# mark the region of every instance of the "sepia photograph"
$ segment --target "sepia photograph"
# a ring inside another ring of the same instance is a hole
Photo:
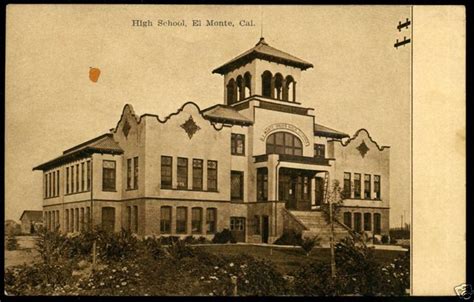
[[[157,5],[8,5],[6,17],[6,116],[4,274],[4,296],[412,296],[413,230],[424,224],[413,219],[413,52],[415,19],[410,5],[375,6]]]

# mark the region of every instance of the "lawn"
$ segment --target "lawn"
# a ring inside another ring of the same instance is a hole
[[[264,258],[273,262],[276,266],[277,270],[284,274],[288,274],[304,264],[312,261],[313,260],[330,261],[330,248],[314,248],[309,256],[306,256],[305,252],[300,248],[292,248],[273,246],[263,246],[236,244],[228,244],[226,245],[212,245],[194,246],[194,248],[204,250],[217,255],[235,255],[243,253],[259,258]],[[374,250],[374,254],[377,260],[382,264],[388,264],[395,258],[404,254],[404,252],[398,251]]]

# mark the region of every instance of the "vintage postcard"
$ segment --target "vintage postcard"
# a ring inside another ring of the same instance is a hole
[[[457,295],[468,301],[474,294],[465,277],[465,11],[463,6],[289,6],[243,5],[8,5],[6,17],[6,75],[5,258],[4,297],[33,295],[128,296],[374,296]]]

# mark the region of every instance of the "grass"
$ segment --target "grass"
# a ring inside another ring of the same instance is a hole
[[[234,255],[242,253],[269,260],[273,262],[281,273],[288,274],[304,264],[314,260],[327,261],[329,264],[330,258],[330,248],[314,248],[308,257],[301,248],[288,248],[263,246],[241,245],[207,245],[205,246],[195,246],[196,249],[202,249],[211,253],[223,255]],[[374,250],[374,253],[377,260],[384,264],[388,264],[395,258],[402,255],[404,253],[399,251]]]

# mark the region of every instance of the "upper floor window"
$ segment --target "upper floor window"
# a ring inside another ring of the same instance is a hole
[[[178,167],[177,175],[178,181],[178,189],[187,189],[188,185],[188,159],[186,158],[182,158],[178,157],[178,163],[177,161]]]
[[[217,171],[218,167],[217,165],[217,161],[208,160],[210,161],[207,162],[208,167],[207,168],[208,175],[207,176],[207,183],[208,191],[217,191]]]
[[[75,186],[76,192],[80,192],[79,181],[79,164],[76,164],[76,176],[75,181],[76,179],[76,184]]]
[[[227,104],[231,105],[237,101],[237,85],[234,79],[230,79],[226,87],[227,91]]]
[[[374,175],[374,186],[375,198],[377,199],[381,199],[381,177],[378,175]]]
[[[172,188],[172,157],[168,156],[161,156],[161,188],[165,188],[167,189]]]
[[[89,191],[91,187],[91,162],[89,159],[87,162],[86,168],[87,166],[87,190]]]
[[[69,194],[69,167],[66,167],[66,194]]]
[[[315,144],[314,147],[314,156],[318,158],[325,158],[325,145],[323,144]]]
[[[83,163],[85,162],[81,163],[81,190],[84,191],[86,190],[85,185],[85,163]]]
[[[300,139],[294,135],[286,132],[277,132],[272,134],[267,138],[266,145],[266,153],[269,154],[275,153],[276,154],[282,154],[297,155],[302,156],[302,143]]]
[[[127,160],[127,190],[133,189],[132,188],[132,159],[130,158],[128,159]]]
[[[245,153],[245,135],[241,134],[236,134],[232,133],[231,136],[231,154],[234,155],[244,155]]]
[[[231,200],[236,201],[242,201],[243,199],[243,172],[237,171],[231,171]]]
[[[347,172],[344,172],[344,176],[343,191],[344,198],[350,198],[351,196],[351,173]]]
[[[134,157],[133,159],[134,169],[134,182],[133,180],[134,185],[133,187],[134,189],[138,189],[139,173],[139,162],[138,157]]]
[[[257,201],[264,201],[268,200],[268,169],[266,168],[258,168],[257,171]]]
[[[371,175],[367,174],[364,174],[364,198],[366,199],[370,199],[371,197]]]
[[[196,190],[202,190],[203,188],[203,160],[199,159],[193,159],[193,189]]]
[[[355,173],[354,176],[354,198],[361,198],[361,174],[357,173]]]
[[[262,96],[270,98],[272,97],[272,77],[273,77],[271,72],[267,70],[262,75]]]
[[[116,163],[115,161],[107,160],[103,160],[103,172],[102,187],[103,191],[115,191],[116,189]],[[76,167],[76,170],[78,170],[78,167]]]

